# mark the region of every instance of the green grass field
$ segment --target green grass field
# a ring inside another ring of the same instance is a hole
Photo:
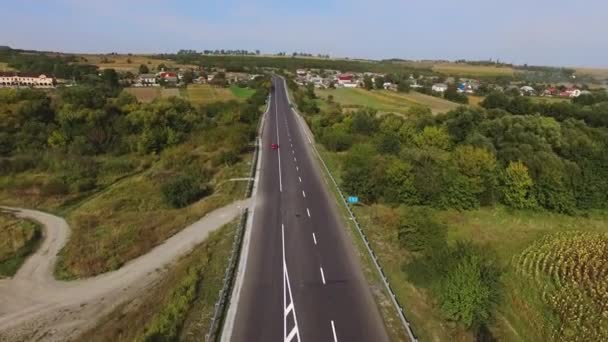
[[[464,64],[448,63],[434,64],[432,68],[433,71],[449,75],[458,76],[482,77],[499,76],[512,76],[514,72],[512,68],[508,67],[480,66]]]
[[[410,107],[415,106],[425,106],[431,108],[434,114],[448,111],[457,108],[458,104],[439,98],[415,92],[406,93],[398,93],[384,90],[376,91],[369,91],[358,88],[341,88],[337,89],[316,90],[317,95],[326,101],[328,96],[332,95],[335,101],[343,105],[345,109],[354,108],[362,108],[367,107],[375,109],[380,113],[388,113],[405,114]]]
[[[219,101],[237,100],[238,98],[231,89],[226,88],[214,87],[210,85],[206,84],[193,84],[188,86],[187,91],[187,95],[190,101],[194,104],[206,104]]]
[[[231,85],[229,89],[231,89],[230,90],[234,96],[240,99],[246,99],[252,96],[255,92],[255,90],[250,88],[245,87],[245,88],[238,87],[237,85]]]

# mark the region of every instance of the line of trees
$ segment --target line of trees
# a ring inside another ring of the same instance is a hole
[[[313,129],[328,150],[346,152],[342,165],[342,176],[344,189],[369,203],[410,204],[447,208],[468,209],[500,203],[517,208],[539,208],[569,214],[593,208],[606,208],[608,204],[608,133],[605,127],[593,127],[576,118],[562,118],[561,122],[551,116],[526,114],[514,115],[502,110],[485,110],[461,107],[444,115],[432,117],[426,109],[416,108],[410,110],[408,119],[391,114],[377,117],[373,111],[363,110],[344,115],[335,103],[333,111],[309,117]]]

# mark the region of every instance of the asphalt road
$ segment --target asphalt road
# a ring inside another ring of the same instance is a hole
[[[388,341],[386,330],[361,270],[349,235],[340,220],[334,199],[326,188],[303,129],[289,106],[283,80],[275,76],[273,80],[274,88],[262,136],[263,154],[250,242],[231,340],[236,342],[275,341]],[[278,150],[271,150],[272,143],[280,144]]]

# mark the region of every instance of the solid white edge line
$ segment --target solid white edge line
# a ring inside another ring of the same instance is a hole
[[[315,246],[316,244],[317,246],[317,241],[315,233],[313,232],[312,234]]]
[[[282,245],[283,277],[283,307],[285,310],[286,306],[286,297],[287,293],[285,284],[286,280],[286,268],[285,253],[284,232],[284,225],[282,222],[281,226],[282,240]],[[283,318],[284,324],[283,323],[284,330],[284,335],[283,333],[284,339],[287,335],[287,315],[288,314],[284,313],[284,320]],[[293,302],[289,304],[293,306]]]
[[[339,341],[337,340],[337,336],[334,322],[335,321],[331,320],[331,325],[333,334],[334,342],[335,342]]]
[[[324,268],[320,267],[321,279],[322,277],[322,282],[325,286],[326,283],[324,274],[323,269]]]
[[[271,97],[267,109],[264,113],[261,120],[260,129],[258,136],[259,152],[257,160],[252,193],[250,198],[252,201],[250,205],[251,211],[247,218],[241,250],[241,255],[239,259],[235,283],[229,300],[227,312],[224,325],[221,334],[220,341],[227,342],[231,340],[239,304],[242,287],[245,275],[247,272],[247,266],[251,236],[256,205],[257,193],[261,171],[261,166],[263,157],[262,142],[263,131],[268,114],[270,114],[270,106],[272,99],[272,95],[268,95]]]
[[[278,104],[276,98],[275,99],[275,116],[276,126],[277,144],[280,148],[277,148],[278,160],[279,174],[280,192],[282,192],[282,176],[281,163],[280,142],[279,132],[278,125]]]

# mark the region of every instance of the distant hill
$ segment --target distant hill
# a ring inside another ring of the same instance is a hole
[[[0,51],[10,50],[12,49],[8,46],[4,46],[0,45]]]

